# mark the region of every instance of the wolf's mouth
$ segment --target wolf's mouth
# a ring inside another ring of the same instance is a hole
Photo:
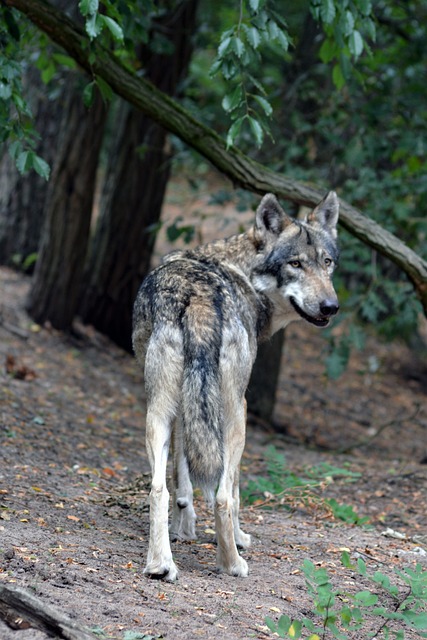
[[[326,327],[329,323],[329,318],[325,317],[314,317],[309,315],[302,310],[291,295],[290,300],[292,305],[299,315],[305,320],[319,327]]]

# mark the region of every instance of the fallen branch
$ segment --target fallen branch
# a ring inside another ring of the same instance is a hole
[[[13,629],[35,628],[45,632],[48,636],[64,640],[95,640],[96,636],[83,627],[72,621],[66,616],[28,591],[14,586],[0,585],[0,617],[7,625]]]

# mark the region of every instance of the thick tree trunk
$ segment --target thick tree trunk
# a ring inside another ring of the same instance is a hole
[[[3,0],[5,5],[19,9],[55,42],[66,50],[87,71],[98,75],[109,84],[115,93],[189,144],[238,185],[257,193],[273,192],[278,196],[302,205],[313,206],[323,197],[324,192],[266,169],[232,147],[227,149],[224,140],[213,131],[196,120],[184,109],[149,82],[128,69],[110,52],[97,43],[89,45],[88,38],[81,29],[45,1],[37,0]],[[342,200],[340,206],[340,222],[352,234],[397,264],[407,275],[413,284],[427,316],[427,263],[395,236]]]
[[[80,311],[83,320],[108,335],[122,347],[131,350],[132,309],[139,286],[149,267],[155,236],[148,230],[159,221],[165,191],[170,171],[169,153],[166,149],[166,130],[123,101],[114,122],[119,123],[109,153],[109,162],[104,180],[99,219],[88,262]],[[159,88],[167,94],[175,93],[182,78],[186,75],[192,49],[192,40],[195,24],[197,0],[187,0],[178,5],[177,9],[164,15],[154,28],[160,29],[163,37],[167,37],[174,49],[171,55],[153,54],[146,46],[141,50],[140,57],[147,77]]]
[[[98,159],[103,133],[106,109],[99,94],[89,112],[83,105],[81,91],[73,85],[64,109],[59,146],[49,187],[39,256],[27,305],[28,312],[38,323],[49,321],[54,327],[68,330],[75,315],[83,270],[87,249]]]
[[[276,393],[280,372],[282,349],[285,338],[285,332],[282,330],[272,336],[270,340],[261,344],[258,349],[256,361],[252,371],[246,397],[248,405],[248,413],[256,416],[266,423],[270,423],[275,405]]]

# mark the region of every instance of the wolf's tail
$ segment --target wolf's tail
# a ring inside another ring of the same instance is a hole
[[[199,308],[192,309],[190,305],[187,309],[183,323],[184,345],[184,363],[182,397],[182,431],[184,452],[193,482],[208,494],[215,490],[223,470],[224,437],[223,430],[223,412],[221,398],[221,378],[220,365],[221,331],[219,319]]]

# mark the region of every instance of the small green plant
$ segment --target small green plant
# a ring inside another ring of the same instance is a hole
[[[359,516],[355,509],[351,505],[339,503],[334,498],[324,500],[326,504],[330,507],[334,517],[345,522],[349,524],[362,525],[367,525],[369,518],[367,517],[363,517]]]
[[[249,481],[247,487],[242,489],[242,497],[247,503],[268,508],[281,507],[288,508],[295,504],[296,499],[303,504],[326,508],[335,518],[351,524],[363,525],[367,523],[367,518],[359,516],[351,505],[339,503],[334,499],[321,499],[314,491],[323,487],[333,481],[336,476],[351,482],[358,478],[361,474],[325,463],[313,466],[305,471],[304,476],[300,476],[288,469],[284,456],[273,446],[266,448],[267,477],[258,476],[256,480]]]
[[[427,602],[427,573],[419,563],[415,568],[394,569],[404,586],[399,588],[384,573],[377,571],[372,575],[368,575],[366,564],[360,557],[356,565],[352,564],[348,552],[343,552],[342,561],[344,566],[371,582],[376,593],[370,590],[360,590],[353,595],[334,588],[325,567],[316,568],[312,562],[306,559],[302,567],[308,591],[313,600],[312,617],[292,620],[288,615],[282,615],[276,624],[271,618],[266,618],[266,624],[272,632],[277,633],[279,637],[296,639],[304,637],[308,640],[326,640],[334,638],[341,640],[363,639],[404,640],[406,631],[411,633],[410,637],[427,638],[427,614],[425,609]]]

